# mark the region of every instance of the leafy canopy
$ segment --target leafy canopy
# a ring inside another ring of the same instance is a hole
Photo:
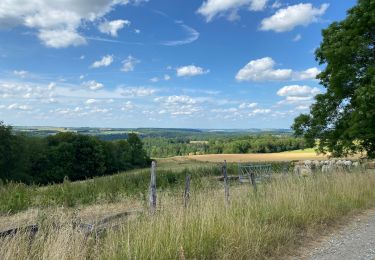
[[[359,0],[356,6],[349,10],[346,19],[340,22],[335,22],[322,32],[323,40],[320,46],[316,51],[316,59],[321,65],[325,64],[327,68],[317,77],[326,89],[326,93],[317,95],[314,103],[310,109],[310,114],[303,114],[296,118],[292,127],[297,136],[304,136],[311,145],[318,139],[318,151],[323,153],[331,152],[333,156],[340,156],[365,151],[368,157],[375,158],[375,0]]]

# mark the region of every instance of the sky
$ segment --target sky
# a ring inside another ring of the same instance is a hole
[[[315,61],[314,52],[322,40],[321,31],[331,23],[345,18],[347,10],[356,4],[356,0],[309,0],[65,0],[0,0],[0,120],[10,125],[85,127],[149,127],[239,129],[252,128],[289,128],[295,117],[302,113],[307,113],[315,95],[325,92],[315,77],[325,67]]]

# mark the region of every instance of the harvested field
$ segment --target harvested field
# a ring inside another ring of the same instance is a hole
[[[272,153],[258,154],[216,154],[194,155],[173,157],[176,161],[193,160],[205,162],[222,162],[223,160],[227,160],[227,162],[260,162],[265,161],[269,162],[274,161],[283,161],[306,160],[322,160],[328,157],[324,155],[318,155],[314,152],[305,152],[297,151],[295,152]]]

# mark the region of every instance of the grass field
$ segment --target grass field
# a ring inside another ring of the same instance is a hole
[[[10,238],[0,239],[0,255],[5,259],[214,259],[280,259],[291,253],[307,237],[318,235],[320,231],[340,220],[343,216],[347,216],[367,208],[375,206],[375,172],[355,172],[351,173],[337,173],[330,175],[319,175],[302,178],[295,176],[279,177],[269,184],[260,186],[256,195],[248,185],[231,185],[230,194],[230,204],[226,206],[221,185],[193,185],[189,207],[186,209],[182,206],[181,189],[158,192],[158,212],[154,215],[144,214],[125,222],[117,229],[108,231],[98,236],[87,236],[72,228],[72,223],[85,214],[90,215],[99,210],[117,210],[120,205],[116,203],[85,208],[48,208],[39,211],[35,216],[41,228],[31,243],[28,234],[20,234]]]
[[[279,259],[293,252],[305,238],[317,236],[320,231],[342,219],[361,210],[375,206],[375,172],[366,171],[350,172],[339,172],[328,175],[319,174],[303,177],[275,173],[272,182],[257,186],[259,191],[255,194],[249,185],[232,182],[230,186],[230,205],[225,205],[223,184],[212,177],[221,175],[221,163],[225,158],[228,162],[228,174],[236,174],[237,162],[242,160],[249,162],[260,163],[270,160],[274,169],[290,160],[319,159],[312,150],[302,152],[298,151],[275,154],[207,155],[211,158],[198,159],[194,156],[157,159],[158,212],[154,215],[149,215],[147,210],[150,169],[135,170],[114,175],[76,182],[65,181],[65,183],[39,187],[13,183],[0,183],[0,230],[37,223],[41,228],[31,243],[28,234],[20,234],[10,238],[0,238],[0,256],[5,259],[186,259]],[[134,209],[143,210],[143,214],[124,222],[115,230],[109,230],[99,236],[86,236],[81,232],[73,228],[73,223],[79,222],[90,223],[107,216]],[[185,174],[192,174],[191,199],[188,209],[183,207],[183,197]]]

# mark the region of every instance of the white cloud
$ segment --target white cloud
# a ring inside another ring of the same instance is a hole
[[[240,8],[245,7],[252,11],[259,11],[264,9],[266,5],[268,0],[206,0],[201,6],[197,11],[197,12],[205,17],[207,22],[210,22],[215,16],[222,15],[226,16],[230,20],[238,19],[238,15],[237,13]]]
[[[56,29],[48,30],[42,29],[41,31],[40,29],[38,36],[41,41],[48,47],[59,48],[64,48],[70,46],[77,46],[82,45],[87,43],[85,38],[77,33],[75,30],[67,29]]]
[[[122,111],[128,111],[133,109],[134,108],[134,104],[130,101],[127,101],[121,108]]]
[[[164,80],[167,81],[168,81],[172,78],[167,74],[164,75]]]
[[[85,58],[84,54],[83,56],[82,54],[79,59],[82,60],[86,59]]]
[[[97,61],[96,61],[90,66],[93,68],[106,67],[110,65],[111,63],[112,65],[112,63],[114,59],[113,60],[113,55],[105,55],[107,56],[103,56],[101,60]]]
[[[154,77],[149,80],[154,83],[155,83],[159,81],[160,79],[158,77]]]
[[[157,90],[153,88],[139,87],[130,87],[126,88],[122,88],[119,90],[121,95],[123,96],[130,97],[142,97],[149,96],[157,92]]]
[[[160,110],[163,111],[161,114],[169,113],[170,115],[175,116],[183,115],[188,116],[192,115],[201,111],[202,111],[202,109],[199,105],[202,101],[198,99],[185,95],[171,95],[173,96],[161,97],[155,98],[154,101],[160,103],[160,106],[164,109]]]
[[[206,70],[201,67],[200,67],[193,65],[189,65],[187,66],[183,66],[176,69],[177,75],[179,77],[190,77],[205,74],[209,73],[209,70]]]
[[[140,0],[82,0],[78,1],[68,0],[53,1],[49,0],[33,0],[23,1],[9,0],[7,1],[0,1],[0,28],[10,28],[21,25],[37,30],[38,37],[46,46],[56,48],[62,48],[70,46],[78,46],[86,43],[86,39],[78,32],[85,24],[94,22],[101,18],[112,10],[116,5],[138,4]]]
[[[295,75],[296,80],[316,79],[316,76],[322,72],[318,69],[319,68],[313,67],[301,72],[300,72]]]
[[[118,19],[120,20],[106,21],[104,22],[99,25],[99,27],[98,27],[100,32],[111,35],[111,36],[116,37],[118,36],[118,31],[125,27],[130,25],[130,21],[126,20],[124,20]]]
[[[237,73],[236,78],[239,81],[262,81],[283,80],[289,80],[292,76],[292,69],[274,69],[275,63],[273,59],[269,57],[264,58],[251,61]]]
[[[28,71],[22,70],[15,70],[14,69],[13,74],[19,77],[24,78],[29,74]]]
[[[321,4],[320,8],[316,8],[310,3],[300,3],[300,4],[289,6],[285,8],[278,10],[275,14],[270,17],[266,18],[262,20],[260,29],[264,31],[272,30],[276,32],[282,32],[289,31],[293,30],[296,26],[306,26],[314,22],[317,22],[319,17],[321,17],[326,11],[330,4]]]
[[[32,109],[33,108],[27,105],[23,105],[16,103],[10,105],[6,108],[9,110],[16,110],[27,111]]]
[[[253,81],[257,82],[262,81],[277,81],[300,80],[304,80],[315,79],[316,75],[320,73],[320,70],[316,68],[310,68],[304,71],[294,71],[291,69],[275,69],[276,62],[270,57],[267,57],[251,61],[242,68],[238,72],[235,77],[237,81]]]
[[[277,0],[272,4],[271,8],[272,6],[273,9],[277,9],[281,7],[283,5]]]
[[[280,104],[299,104],[305,106],[307,106],[312,103],[314,98],[317,94],[321,93],[320,89],[316,87],[313,88],[308,86],[295,85],[291,85],[289,86],[285,86],[277,91],[277,95],[283,97],[285,97],[285,99],[278,102]]]
[[[183,39],[179,40],[175,40],[167,41],[162,42],[163,45],[170,46],[174,46],[183,45],[191,43],[195,41],[199,38],[200,35],[198,31],[197,31],[191,27],[186,25],[183,23],[179,21],[177,22],[176,23],[180,25],[184,30],[187,34],[187,36]]]
[[[254,108],[259,104],[257,103],[241,103],[239,106],[240,109],[253,108]]]
[[[88,105],[89,105],[99,102],[95,99],[88,99],[88,101],[87,99],[85,103]]]
[[[294,42],[297,42],[301,40],[302,38],[301,34],[297,34],[293,39]]]
[[[311,96],[315,96],[315,95],[320,93],[321,91],[316,87],[312,88],[308,86],[292,85],[288,86],[285,86],[282,88],[278,90],[277,95],[282,96],[294,96],[298,97]]]
[[[121,71],[126,72],[128,72],[133,71],[136,65],[136,64],[140,63],[140,60],[139,60],[135,58],[130,55],[127,58],[122,61],[123,66],[122,67]]]
[[[249,116],[253,116],[262,115],[268,114],[272,112],[271,109],[267,109],[260,108],[253,110],[250,114],[249,112]]]
[[[141,30],[139,29],[135,29],[134,31],[136,34],[140,34],[141,32]]]
[[[90,80],[92,81],[87,81],[82,83],[82,86],[91,90],[98,90],[103,88],[105,86],[101,83],[99,83],[94,80]]]

